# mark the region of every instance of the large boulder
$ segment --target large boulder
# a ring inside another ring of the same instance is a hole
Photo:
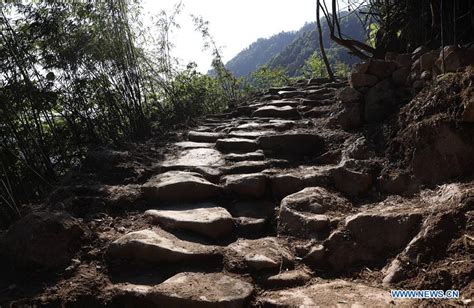
[[[199,201],[219,196],[221,191],[220,187],[206,180],[199,174],[194,172],[174,171],[170,171],[153,177],[142,186],[142,193],[147,200],[176,202]]]
[[[292,133],[288,134],[272,135],[259,137],[257,140],[258,145],[263,149],[266,154],[285,155],[316,155],[321,154],[324,150],[324,139],[316,134],[304,133]]]
[[[375,76],[380,80],[386,79],[386,78],[390,77],[393,72],[397,69],[397,65],[395,62],[391,61],[387,61],[375,59],[371,59],[369,63],[369,68],[368,66],[367,74],[369,74]]]
[[[398,103],[395,89],[393,85],[388,78],[378,83],[373,87],[369,90],[365,96],[365,106],[364,117],[367,122],[376,122],[384,120],[389,115],[393,112]]]
[[[378,213],[374,212],[357,214],[346,218],[345,224],[342,230],[334,231],[324,244],[325,250],[325,258],[327,262],[334,270],[339,271],[346,270],[356,264],[369,264],[373,262],[380,262],[388,257],[401,251],[414,235],[417,233],[421,223],[422,215],[418,213],[406,213],[394,211],[390,213]]]
[[[86,233],[85,229],[78,220],[64,213],[37,212],[27,215],[12,225],[0,240],[0,253],[14,268],[21,269],[52,269],[62,267],[68,264],[81,247],[81,242]]]
[[[369,74],[357,73],[351,73],[349,76],[349,82],[351,86],[351,87],[355,88],[370,87],[376,84],[378,80],[379,79],[375,76]]]
[[[321,187],[309,187],[286,197],[281,202],[278,220],[278,233],[288,235],[307,238],[316,238],[321,237],[323,232],[329,228],[330,218],[327,214],[338,212],[347,212],[351,210],[351,205],[346,199],[328,191]]]
[[[423,71],[431,71],[434,65],[439,53],[438,51],[433,51],[425,53],[424,54],[420,56],[420,70]]]
[[[336,92],[336,98],[343,102],[344,103],[356,103],[360,102],[362,98],[362,94],[358,91],[355,89],[351,87],[346,87],[341,89]]]

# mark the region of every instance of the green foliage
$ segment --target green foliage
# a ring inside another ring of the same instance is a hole
[[[139,2],[132,0],[108,0],[103,1],[60,2],[56,1],[12,2],[0,3],[0,227],[19,217],[18,204],[38,200],[54,185],[55,181],[71,167],[78,164],[89,147],[94,145],[115,143],[151,137],[153,126],[161,131],[194,117],[210,112],[220,111],[239,96],[239,83],[224,67],[216,47],[214,65],[219,74],[216,78],[200,74],[192,64],[183,68],[173,56],[173,45],[169,38],[179,26],[177,19],[182,7],[178,4],[171,13],[161,12],[152,33],[141,26]],[[153,51],[143,47],[154,45]]]
[[[370,46],[374,48],[376,47],[376,42],[377,32],[379,31],[380,27],[377,23],[371,23],[369,26],[368,33],[368,37],[367,42],[369,45]]]
[[[349,71],[350,73],[350,68],[346,63],[339,61],[337,61],[334,66],[334,72],[336,76],[345,78],[348,77]]]
[[[271,87],[285,86],[289,82],[289,78],[286,74],[285,70],[282,68],[276,68],[272,69],[267,66],[261,66],[255,71],[251,74],[249,81],[250,90],[254,91],[258,91],[267,89]]]
[[[327,71],[324,62],[320,56],[316,53],[313,53],[305,62],[303,67],[301,70],[302,73],[305,78],[324,77],[328,77]]]

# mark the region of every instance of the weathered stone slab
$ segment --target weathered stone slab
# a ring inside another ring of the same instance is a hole
[[[174,171],[168,171],[168,172],[154,176],[143,185],[141,189],[144,196],[148,200],[177,202],[182,201],[199,201],[219,196],[222,188],[206,180],[199,174],[194,172]]]
[[[138,263],[173,263],[185,261],[200,261],[208,259],[214,259],[220,256],[219,250],[214,246],[208,246],[181,240],[170,234],[164,231],[141,230],[129,233],[112,242],[107,249],[106,254],[107,260],[113,263],[117,263],[126,261],[130,261]]]
[[[156,210],[149,210],[145,212],[145,215],[149,216],[153,222],[160,224],[164,228],[180,229],[193,231],[197,233],[205,235],[215,239],[229,235],[233,231],[234,227],[233,219],[229,212],[224,208],[207,203],[203,204],[189,205],[181,205],[171,208]]]

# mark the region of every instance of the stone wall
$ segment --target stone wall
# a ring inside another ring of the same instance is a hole
[[[354,128],[359,126],[363,123],[369,123],[380,122],[384,120],[401,106],[407,102],[415,95],[428,83],[442,74],[443,68],[446,73],[459,71],[466,66],[474,63],[474,48],[463,48],[455,46],[447,46],[443,49],[429,50],[424,47],[419,47],[412,53],[397,54],[388,52],[385,59],[373,59],[353,65],[349,78],[349,86],[338,91],[337,97],[343,104],[344,108],[337,116],[338,123],[344,128]]]

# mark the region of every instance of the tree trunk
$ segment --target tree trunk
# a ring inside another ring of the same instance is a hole
[[[319,46],[321,54],[321,55],[325,64],[328,75],[330,79],[334,81],[335,79],[334,75],[329,62],[326,54],[325,51],[323,43],[323,37],[321,25],[320,20],[320,0],[317,0],[316,14],[317,30],[318,28]]]

